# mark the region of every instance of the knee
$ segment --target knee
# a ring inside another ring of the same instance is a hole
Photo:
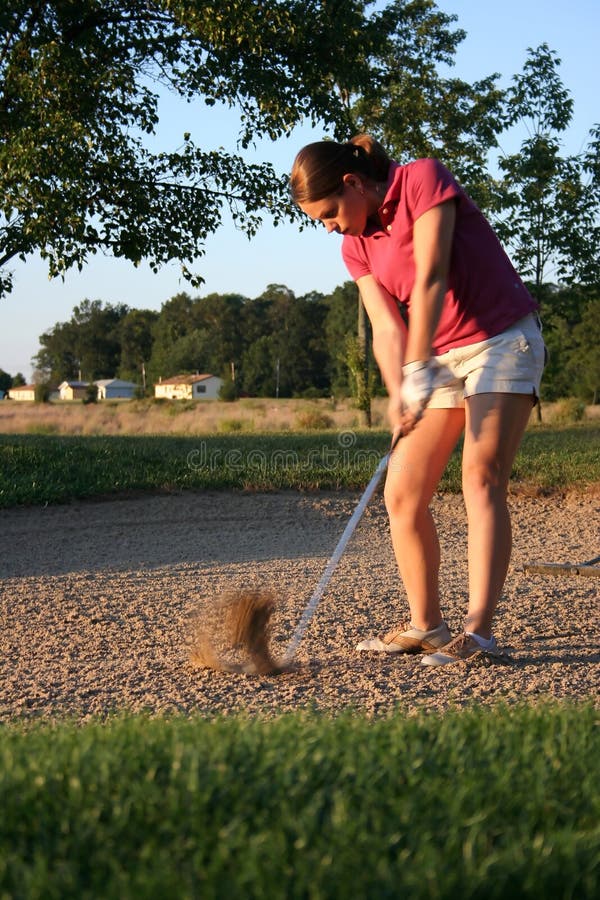
[[[386,483],[384,494],[384,498],[386,510],[391,521],[395,524],[403,524],[410,526],[416,521],[423,506],[426,508],[427,504],[423,503],[418,494],[406,488],[400,490],[397,485],[392,485]]]
[[[471,465],[464,469],[462,475],[462,487],[465,504],[478,506],[492,504],[505,499],[507,491],[507,480],[503,477],[499,465],[494,461],[488,462],[483,462]]]

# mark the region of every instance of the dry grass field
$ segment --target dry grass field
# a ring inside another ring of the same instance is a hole
[[[231,433],[282,432],[321,430],[343,430],[361,427],[362,418],[351,399],[297,399],[249,398],[233,402],[211,401],[107,401],[86,405],[79,401],[41,404],[10,401],[0,402],[0,433],[15,434],[117,435],[185,435]],[[571,424],[583,411],[574,400],[544,405],[543,420],[545,424]],[[386,397],[376,397],[372,406],[372,425],[376,428],[386,428]],[[586,407],[584,416],[590,419],[600,417],[600,406]],[[537,424],[537,414],[533,412],[531,423],[533,427]]]
[[[314,399],[308,400],[299,399],[249,398],[233,402],[211,401],[107,401],[84,405],[81,401],[40,404],[8,401],[0,404],[0,432],[17,434],[128,435],[144,435],[163,434],[180,435],[300,431],[355,428],[360,426],[361,417],[351,400]],[[377,398],[373,405],[373,426],[385,427],[385,398]]]

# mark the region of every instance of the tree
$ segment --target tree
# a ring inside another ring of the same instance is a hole
[[[173,357],[173,348],[177,342],[191,331],[193,327],[192,319],[193,299],[186,291],[177,294],[162,304],[160,312],[152,327],[152,351],[148,369],[150,378],[156,380],[161,377],[178,374]]]
[[[600,396],[600,299],[597,297],[588,301],[585,307],[580,321],[573,330],[573,352],[569,360],[567,368],[574,382],[575,393],[587,402],[596,404]]]
[[[149,366],[150,375],[154,378],[187,372],[201,371],[229,377],[239,364],[244,346],[241,317],[245,298],[237,294],[218,295],[214,293],[204,297],[192,298],[188,293],[180,293],[162,305],[160,314],[153,326],[152,354]]]
[[[218,394],[219,399],[225,402],[234,402],[238,397],[238,392],[236,382],[230,375],[223,380],[223,383],[220,388]]]
[[[119,368],[121,353],[120,324],[130,311],[124,304],[115,305],[105,304],[99,300],[86,300],[74,308],[72,318],[67,323],[57,323],[53,329],[40,336],[41,349],[34,358],[34,365],[51,381],[56,382],[80,376],[92,380],[115,375]]]
[[[39,339],[40,349],[33,359],[34,366],[41,376],[40,381],[49,380],[54,383],[58,384],[64,380],[78,378],[80,362],[76,348],[77,333],[73,321],[58,323],[50,330],[42,334]]]
[[[75,346],[79,362],[79,368],[85,378],[91,381],[95,379],[115,376],[119,368],[121,355],[121,340],[120,329],[122,321],[129,314],[129,308],[124,304],[104,304],[99,300],[91,301],[86,299],[73,308],[72,322],[77,329],[77,340]]]
[[[241,115],[240,143],[244,149],[258,136],[280,137],[305,118],[338,126],[346,113],[330,90],[328,74],[362,61],[338,50],[346,32],[364,19],[364,3],[351,0],[333,24],[325,12],[332,4],[326,0],[312,4],[320,16],[317,30],[303,0],[236,0],[207,7],[201,0],[52,0],[14,0],[0,10],[0,198],[0,265],[38,250],[48,262],[50,275],[64,274],[73,264],[81,269],[89,255],[101,250],[137,263],[146,258],[154,270],[171,259],[181,260],[184,273],[191,277],[187,264],[201,255],[205,238],[217,228],[225,212],[251,235],[257,228],[262,210],[268,207],[276,222],[291,209],[287,199],[287,182],[268,165],[251,164],[238,155],[196,146],[189,132],[178,136],[175,150],[152,153],[145,138],[156,130],[160,90],[172,90],[185,99],[203,98],[206,104],[236,105]],[[11,274],[3,269],[0,294],[11,288]]]
[[[46,382],[38,382],[35,384],[34,395],[34,399],[36,403],[45,403],[49,402],[50,394],[50,385]],[[93,387],[97,389],[94,384]]]
[[[241,312],[246,298],[236,294],[227,294],[221,295],[215,293],[196,299],[193,310],[193,319],[197,328],[210,335],[210,343],[202,362],[203,371],[229,378],[239,365],[243,350],[244,342],[241,325]]]
[[[326,309],[320,299],[296,297],[292,291],[284,285],[269,285],[262,297],[270,300],[268,319],[273,357],[277,373],[278,396],[289,397],[300,394],[308,388],[315,388],[320,392],[328,389],[328,381],[326,371],[326,352],[323,331]]]
[[[119,376],[126,380],[143,381],[145,368],[151,358],[153,341],[153,326],[160,315],[155,311],[140,309],[132,309],[124,316],[119,325],[120,355]]]
[[[8,373],[1,369],[0,370],[0,391],[4,394],[13,386],[12,381],[13,381],[12,376]]]
[[[443,75],[442,71],[453,65],[458,46],[466,38],[463,29],[451,30],[458,17],[442,13],[431,0],[396,0],[375,14],[369,22],[370,65],[355,72],[351,81],[338,87],[348,104],[356,129],[371,132],[399,162],[429,156],[437,157],[450,168],[483,208],[489,203],[488,151],[497,145],[497,136],[504,126],[504,93],[496,84],[498,77],[495,73],[472,84]]]
[[[439,77],[436,66],[450,63],[464,33],[450,30],[456,17],[441,13],[430,0],[395,0],[382,8],[367,0],[216,0],[210,7],[200,0],[71,0],[14,0],[0,9],[0,295],[11,289],[11,276],[5,264],[38,250],[48,262],[50,275],[63,275],[72,265],[81,269],[90,255],[100,251],[138,263],[145,258],[155,270],[168,261],[179,260],[184,275],[195,284],[202,282],[189,268],[202,254],[205,240],[227,216],[252,236],[266,210],[277,221],[298,215],[289,201],[287,178],[277,174],[270,164],[249,163],[242,154],[256,138],[284,136],[306,119],[345,140],[359,127],[370,127],[402,155],[444,150],[458,174],[469,174],[473,183],[481,180],[481,162],[493,137],[499,96],[493,77],[473,85]],[[240,154],[196,145],[191,131],[177,136],[172,149],[152,153],[147,137],[157,130],[160,91],[171,91],[183,98],[234,107],[240,111]]]
[[[364,424],[371,427],[371,402],[374,391],[375,381],[375,373],[367,367],[367,360],[366,347],[357,336],[348,334],[346,338],[345,353],[346,363],[351,376],[351,391],[356,407],[364,415]]]
[[[332,391],[346,395],[353,389],[348,378],[349,373],[345,351],[347,335],[356,336],[357,328],[357,317],[358,289],[354,281],[348,281],[339,286],[328,296],[323,299],[327,309],[325,324],[325,334],[328,352],[327,372]]]
[[[187,374],[212,372],[207,362],[212,350],[212,338],[210,333],[204,329],[192,329],[181,337],[170,346],[157,376],[157,358],[153,355],[150,366],[150,373],[153,379],[160,376],[167,377],[177,374]],[[217,373],[220,373],[221,367]]]
[[[264,334],[253,341],[245,351],[242,358],[243,390],[250,395],[262,397],[275,396],[276,390],[276,364],[272,344],[272,339],[270,335]]]
[[[525,127],[528,132],[517,153],[500,157],[498,163],[502,176],[496,183],[495,211],[494,222],[499,235],[509,248],[514,262],[520,273],[533,282],[533,292],[540,298],[543,284],[549,281],[589,284],[600,281],[600,160],[598,130],[591,130],[589,144],[580,155],[561,156],[561,137],[572,120],[573,102],[559,75],[560,58],[543,43],[535,51],[530,48],[522,74],[515,76],[508,94],[508,125]]]
[[[91,382],[86,386],[85,395],[82,400],[84,405],[95,404],[98,399],[98,387],[95,383]]]

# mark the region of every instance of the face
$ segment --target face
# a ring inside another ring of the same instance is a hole
[[[300,208],[311,218],[322,222],[328,233],[332,232],[357,236],[363,233],[366,227],[369,210],[363,185],[359,178],[353,175],[345,175],[342,190],[322,199],[301,204]]]

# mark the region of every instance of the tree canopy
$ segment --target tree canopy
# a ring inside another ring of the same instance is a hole
[[[491,79],[472,86],[438,77],[436,66],[450,62],[465,33],[451,30],[455,17],[442,14],[431,0],[395,0],[382,8],[369,0],[212,0],[49,0],[11,0],[0,8],[0,295],[11,289],[10,260],[38,252],[47,260],[51,277],[64,274],[72,265],[81,269],[91,254],[105,252],[138,264],[145,259],[155,271],[167,261],[178,260],[193,284],[201,282],[189,269],[202,254],[205,241],[227,215],[252,236],[266,210],[277,221],[296,214],[289,202],[286,176],[276,173],[270,163],[249,163],[243,152],[255,139],[280,137],[305,120],[318,123],[338,138],[347,139],[359,127],[372,127],[391,139],[391,149],[413,154],[443,146],[461,173],[478,167],[494,132],[489,123],[498,98]],[[232,153],[197,143],[191,129],[175,137],[173,148],[153,152],[149,139],[159,122],[159,94],[167,89],[186,99],[236,107],[240,115],[239,149]]]
[[[356,327],[357,288],[351,281],[327,296],[315,292],[298,297],[284,285],[270,285],[259,297],[252,299],[235,294],[213,294],[193,298],[185,292],[175,295],[163,304],[160,313],[87,300],[75,307],[69,321],[59,323],[39,337],[41,348],[35,359],[38,380],[57,385],[63,380],[80,377],[88,381],[117,376],[141,383],[145,377],[149,387],[160,379],[183,373],[209,372],[235,381],[236,392],[253,395],[290,397],[308,392],[323,395],[348,392],[348,372],[343,346]]]
[[[592,128],[583,151],[574,155],[563,155],[562,138],[572,120],[573,101],[559,74],[560,59],[545,43],[535,49],[529,49],[523,71],[514,77],[506,98],[507,126],[518,125],[525,136],[517,152],[499,157],[500,178],[496,181],[495,228],[508,248],[521,275],[532,280],[535,294],[541,299],[543,295],[542,286],[549,282],[596,284],[600,281],[600,128]]]

